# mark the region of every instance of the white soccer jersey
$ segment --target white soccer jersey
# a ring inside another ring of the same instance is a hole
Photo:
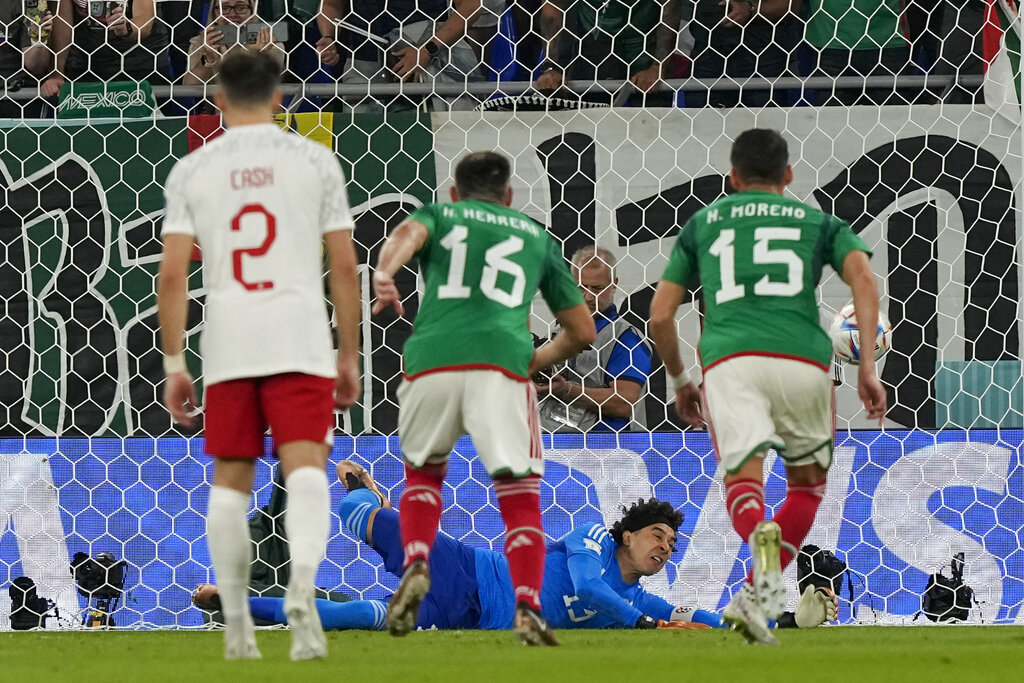
[[[294,372],[334,378],[336,367],[322,283],[322,237],[325,232],[355,228],[346,196],[344,175],[334,154],[327,148],[269,123],[236,127],[182,159],[173,168],[166,182],[166,212],[161,233],[193,235],[201,247],[206,295],[205,324],[201,345],[204,384],[208,385],[227,380]]]

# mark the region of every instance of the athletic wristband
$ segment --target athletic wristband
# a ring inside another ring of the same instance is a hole
[[[657,621],[651,617],[643,614],[635,623],[634,628],[646,630],[651,629],[657,629]]]
[[[684,387],[692,381],[685,366],[680,374],[674,376],[669,374],[669,380],[675,391]]]
[[[169,375],[177,373],[181,373],[188,372],[183,353],[177,353],[179,354],[165,355],[163,359],[163,367],[165,375]]]

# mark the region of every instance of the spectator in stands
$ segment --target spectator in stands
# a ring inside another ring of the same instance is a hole
[[[489,28],[478,30],[475,23],[483,15],[491,16],[497,11],[496,2],[488,0],[489,11],[483,12],[483,0],[452,0],[450,8],[446,0],[354,0],[349,11],[346,0],[323,0],[317,22],[322,36],[316,46],[323,64],[331,67],[343,63],[342,81],[347,82],[364,82],[382,79],[385,60],[384,51],[364,37],[347,31],[341,32],[341,40],[335,39],[339,32],[334,22],[341,19],[384,39],[399,30],[404,37],[414,25],[424,24],[426,37],[416,46],[404,47],[388,55],[394,75],[405,81],[412,80],[429,65],[446,56],[446,51],[468,36],[479,58],[483,47],[497,31],[497,18],[488,19]],[[345,48],[340,52],[339,43]]]
[[[614,274],[616,259],[610,251],[600,247],[584,246],[572,255],[572,269],[595,321],[597,337],[593,345],[572,359],[564,370],[550,374],[550,379],[535,376],[534,383],[541,401],[539,406],[542,426],[546,431],[623,431],[635,426],[640,429],[646,428],[644,396],[652,365],[652,354],[640,331],[621,318],[614,302],[617,280]]]
[[[902,32],[901,25],[904,0],[792,0],[792,12],[806,11],[805,43],[810,47],[813,63],[808,71],[812,76],[855,77],[890,76],[914,73],[908,41]],[[892,87],[868,88],[863,87],[834,89],[816,94],[814,104],[824,105],[889,104],[910,102],[914,93]]]
[[[41,86],[42,95],[49,97],[59,93],[61,85],[67,81],[97,82],[123,80],[138,81],[147,80],[152,84],[169,84],[170,69],[168,51],[170,36],[169,28],[157,17],[155,0],[136,0],[96,2],[85,0],[59,0],[57,15],[54,20],[51,46],[56,55],[56,70]]]
[[[544,0],[541,10],[540,31],[546,46],[547,58],[540,68],[541,73],[536,82],[537,90],[555,90],[566,80],[630,80],[637,89],[646,94],[657,88],[662,78],[662,69],[675,48],[680,24],[681,0],[581,0],[572,4],[567,0]],[[657,103],[648,98],[647,105]]]
[[[261,28],[256,43],[243,45],[239,43],[229,46],[224,43],[224,37],[220,27],[229,23],[241,26],[258,20],[252,0],[214,0],[210,9],[210,20],[205,31],[191,39],[189,46],[189,68],[183,79],[185,85],[205,84],[215,82],[216,66],[223,55],[230,50],[239,49],[268,50],[273,57],[283,68],[286,56],[285,48],[283,43],[272,40],[270,27]]]
[[[38,41],[38,35],[30,35],[31,26],[24,13],[22,0],[0,0],[0,79],[2,79],[4,92],[14,92],[24,87],[27,78],[39,78],[49,74],[52,62],[52,54],[45,44]],[[22,104],[15,101],[5,99],[0,104],[0,118],[16,118],[24,116]],[[44,34],[49,32],[52,21],[52,15],[48,10],[41,18],[40,29]]]
[[[752,77],[777,78],[787,73],[791,53],[799,39],[800,28],[798,19],[789,12],[790,0],[763,0],[757,4],[739,0],[694,0],[694,16],[689,26],[694,43],[691,53],[694,78],[744,81]],[[686,106],[730,107],[734,106],[761,107],[771,104],[784,104],[782,92],[744,87],[742,91],[733,90],[691,91],[686,92]]]

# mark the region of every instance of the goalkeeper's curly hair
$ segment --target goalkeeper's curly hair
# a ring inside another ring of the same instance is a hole
[[[642,497],[628,509],[622,508],[624,516],[611,527],[610,533],[617,544],[621,545],[623,541],[623,536],[626,531],[634,532],[656,523],[664,523],[674,531],[678,531],[684,519],[683,513],[674,509],[670,503],[653,498],[645,501]]]

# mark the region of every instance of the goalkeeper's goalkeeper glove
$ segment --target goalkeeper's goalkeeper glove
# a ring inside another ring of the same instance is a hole
[[[657,629],[657,621],[651,617],[646,615],[640,616],[635,623],[634,628],[639,629]]]
[[[712,627],[707,624],[689,621],[675,620],[665,620],[659,619],[657,622],[657,628],[660,629],[686,630],[693,629],[711,629]]]
[[[818,626],[823,623],[837,620],[838,604],[835,594],[828,588],[808,585],[798,600],[795,616],[796,625],[801,628],[809,628]]]

